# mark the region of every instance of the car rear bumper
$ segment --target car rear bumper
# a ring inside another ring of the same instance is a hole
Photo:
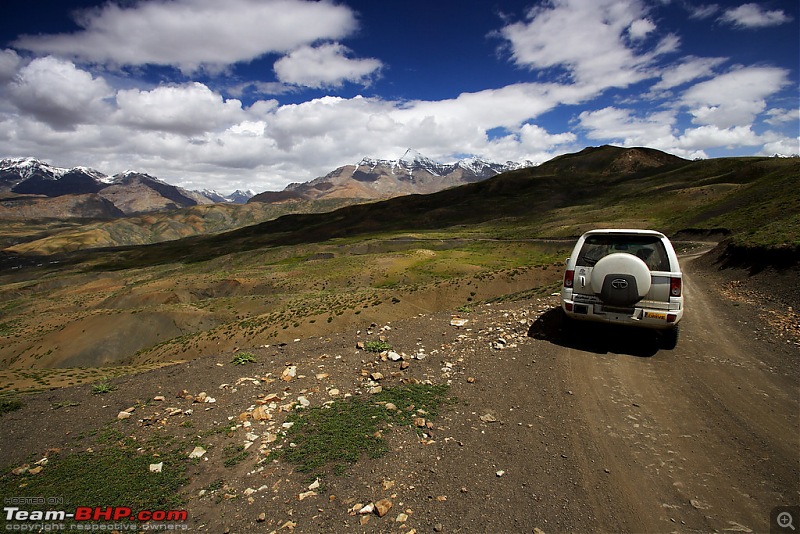
[[[632,308],[617,308],[606,306],[600,302],[592,301],[574,300],[568,296],[562,295],[561,306],[567,316],[579,320],[602,322],[627,325],[653,329],[667,329],[675,327],[681,320],[683,316],[683,309],[682,302],[661,303],[651,306],[644,302]]]

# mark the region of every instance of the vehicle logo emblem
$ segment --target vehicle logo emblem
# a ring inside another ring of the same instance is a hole
[[[620,278],[612,280],[611,285],[613,288],[618,289],[624,289],[628,287],[628,281],[624,279]]]

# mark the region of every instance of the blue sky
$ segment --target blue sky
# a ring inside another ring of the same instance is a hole
[[[495,161],[544,161],[561,154],[603,144],[652,147],[687,158],[800,153],[798,79],[800,56],[799,6],[797,0],[691,2],[687,0],[460,0],[349,1],[263,0],[4,0],[0,31],[0,157],[34,156],[61,167],[87,165],[107,174],[136,169],[191,189],[213,188],[226,193],[236,189],[279,190],[290,182],[307,181],[363,157],[398,159],[409,147],[443,163],[471,155]]]

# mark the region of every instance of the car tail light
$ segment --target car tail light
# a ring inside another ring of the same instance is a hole
[[[572,288],[574,284],[574,277],[575,271],[573,270],[566,270],[564,277],[564,284],[563,282],[564,287],[568,288]]]
[[[682,279],[674,277],[670,279],[670,295],[673,297],[677,297],[681,296],[682,290]]]

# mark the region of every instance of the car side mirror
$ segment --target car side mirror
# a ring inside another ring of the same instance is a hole
[[[568,265],[570,258],[568,257],[564,260],[564,264],[567,265]]]

